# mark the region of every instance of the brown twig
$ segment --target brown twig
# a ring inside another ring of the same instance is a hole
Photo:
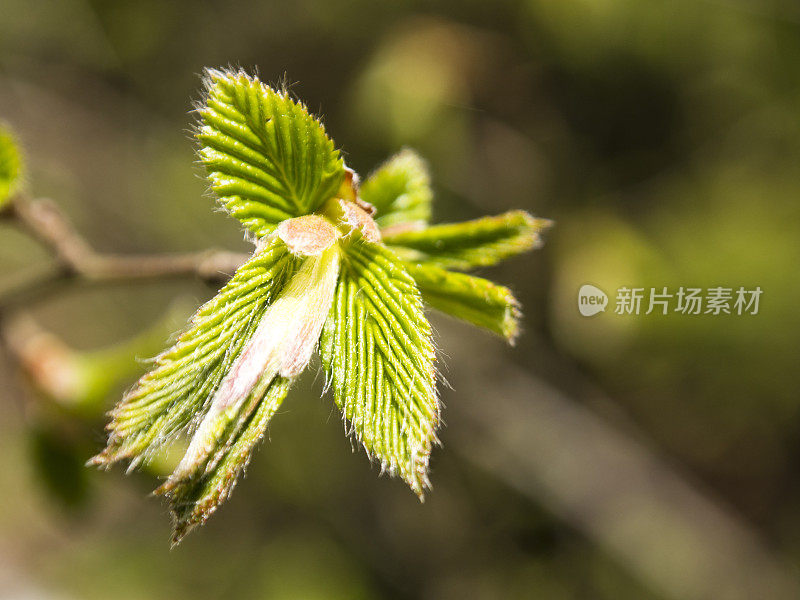
[[[217,250],[208,250],[186,253],[129,256],[96,252],[73,227],[53,202],[45,199],[34,199],[18,196],[0,213],[0,217],[18,226],[51,251],[59,266],[52,274],[22,287],[0,298],[0,310],[32,297],[35,292],[40,300],[48,289],[59,289],[64,282],[74,280],[96,283],[193,276],[214,283],[227,280],[243,261],[248,257],[244,254]]]

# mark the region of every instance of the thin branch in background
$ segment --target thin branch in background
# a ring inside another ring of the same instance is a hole
[[[642,441],[640,436],[593,413],[574,397],[515,366],[487,353],[479,368],[465,369],[467,350],[456,346],[452,354],[453,378],[462,390],[458,412],[453,414],[452,444],[466,459],[578,529],[649,587],[671,600],[687,600],[768,598],[786,600],[800,598],[800,585],[795,568],[768,546],[752,526]],[[491,411],[486,409],[484,397],[475,391],[488,379],[497,385]]]
[[[67,286],[118,283],[178,277],[197,277],[209,283],[225,282],[246,258],[245,254],[210,249],[187,253],[128,256],[96,252],[52,201],[44,199],[32,199],[19,195],[0,210],[0,220],[17,227],[47,248],[56,260],[55,268],[34,277],[0,296],[0,322],[6,319],[14,308],[27,306],[45,299]],[[31,345],[33,341],[48,340],[47,348],[59,350],[56,354],[62,358],[68,354],[54,338],[37,329],[37,336],[31,329],[32,321],[23,314],[0,330],[0,343],[6,347],[11,358],[35,381],[37,388],[52,392],[65,382],[57,377],[67,371],[62,368],[53,373],[40,367],[55,355],[51,352],[42,352],[43,346]],[[28,327],[20,329],[19,323],[26,323]],[[61,362],[50,361],[50,366]]]
[[[60,289],[58,283],[66,281],[107,282],[132,281],[173,277],[196,277],[211,283],[225,282],[246,258],[246,254],[210,249],[196,252],[129,256],[96,252],[81,235],[75,230],[64,215],[52,201],[44,199],[34,199],[18,196],[0,215],[4,219],[17,226],[50,250],[57,262],[57,268],[53,273],[6,294],[0,298],[0,315],[5,309],[32,298],[34,291],[40,299],[49,288]]]

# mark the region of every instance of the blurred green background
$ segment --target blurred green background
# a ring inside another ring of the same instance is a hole
[[[0,118],[13,128],[25,149],[30,190],[55,200],[97,249],[125,253],[248,247],[236,222],[215,210],[195,158],[190,129],[203,66],[255,67],[265,81],[286,81],[326,125],[350,166],[364,174],[404,145],[416,148],[429,160],[436,191],[435,220],[456,221],[519,207],[557,221],[544,248],[486,273],[513,288],[525,307],[525,332],[515,348],[461,324],[433,315],[441,361],[446,424],[432,462],[434,489],[423,506],[397,481],[386,479],[348,441],[321,376],[307,375],[287,401],[232,499],[208,524],[171,552],[166,506],[146,496],[158,481],[153,473],[92,472],[81,464],[103,445],[103,414],[144,367],[132,358],[151,356],[213,288],[185,281],[70,289],[31,307],[2,321],[53,332],[89,383],[65,399],[34,386],[5,354],[0,373],[0,598],[543,598],[547,599],[794,598],[800,595],[800,368],[800,275],[800,5],[789,0],[606,0],[261,2],[122,0],[4,0],[0,5]],[[579,315],[576,290],[591,282],[612,295],[618,287],[762,287],[759,315]],[[0,225],[0,294],[53,268],[45,251],[8,225]]]

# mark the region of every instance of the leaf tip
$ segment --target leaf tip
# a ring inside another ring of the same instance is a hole
[[[524,236],[529,245],[529,249],[540,249],[544,244],[544,233],[555,225],[555,221],[545,218],[537,217],[526,211],[511,211],[518,214],[523,223],[522,230]]]
[[[111,464],[104,450],[96,455],[88,459],[84,464],[85,467],[89,467],[108,468]]]

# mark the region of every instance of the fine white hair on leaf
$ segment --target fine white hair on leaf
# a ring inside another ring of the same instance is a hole
[[[221,382],[212,399],[208,411],[199,425],[181,462],[160,491],[169,491],[201,469],[207,471],[215,465],[208,460],[217,453],[223,437],[230,437],[230,430],[247,417],[242,411],[252,410],[254,406],[243,406],[257,382],[264,377],[293,377],[300,373],[309,362],[318,342],[332,303],[339,270],[339,247],[331,246],[319,255],[306,258],[301,267],[266,311],[254,333]]]
[[[380,463],[380,472],[401,476],[420,498],[430,484],[427,476],[428,458],[432,446],[438,443],[436,432],[440,417],[439,405],[435,387],[435,355],[430,326],[424,316],[419,292],[401,262],[386,247],[368,242],[361,236],[346,245],[343,251],[342,272],[332,308],[333,313],[321,351],[323,362],[331,377],[335,400],[342,412],[345,432],[351,439],[351,448],[363,447],[369,459]]]

